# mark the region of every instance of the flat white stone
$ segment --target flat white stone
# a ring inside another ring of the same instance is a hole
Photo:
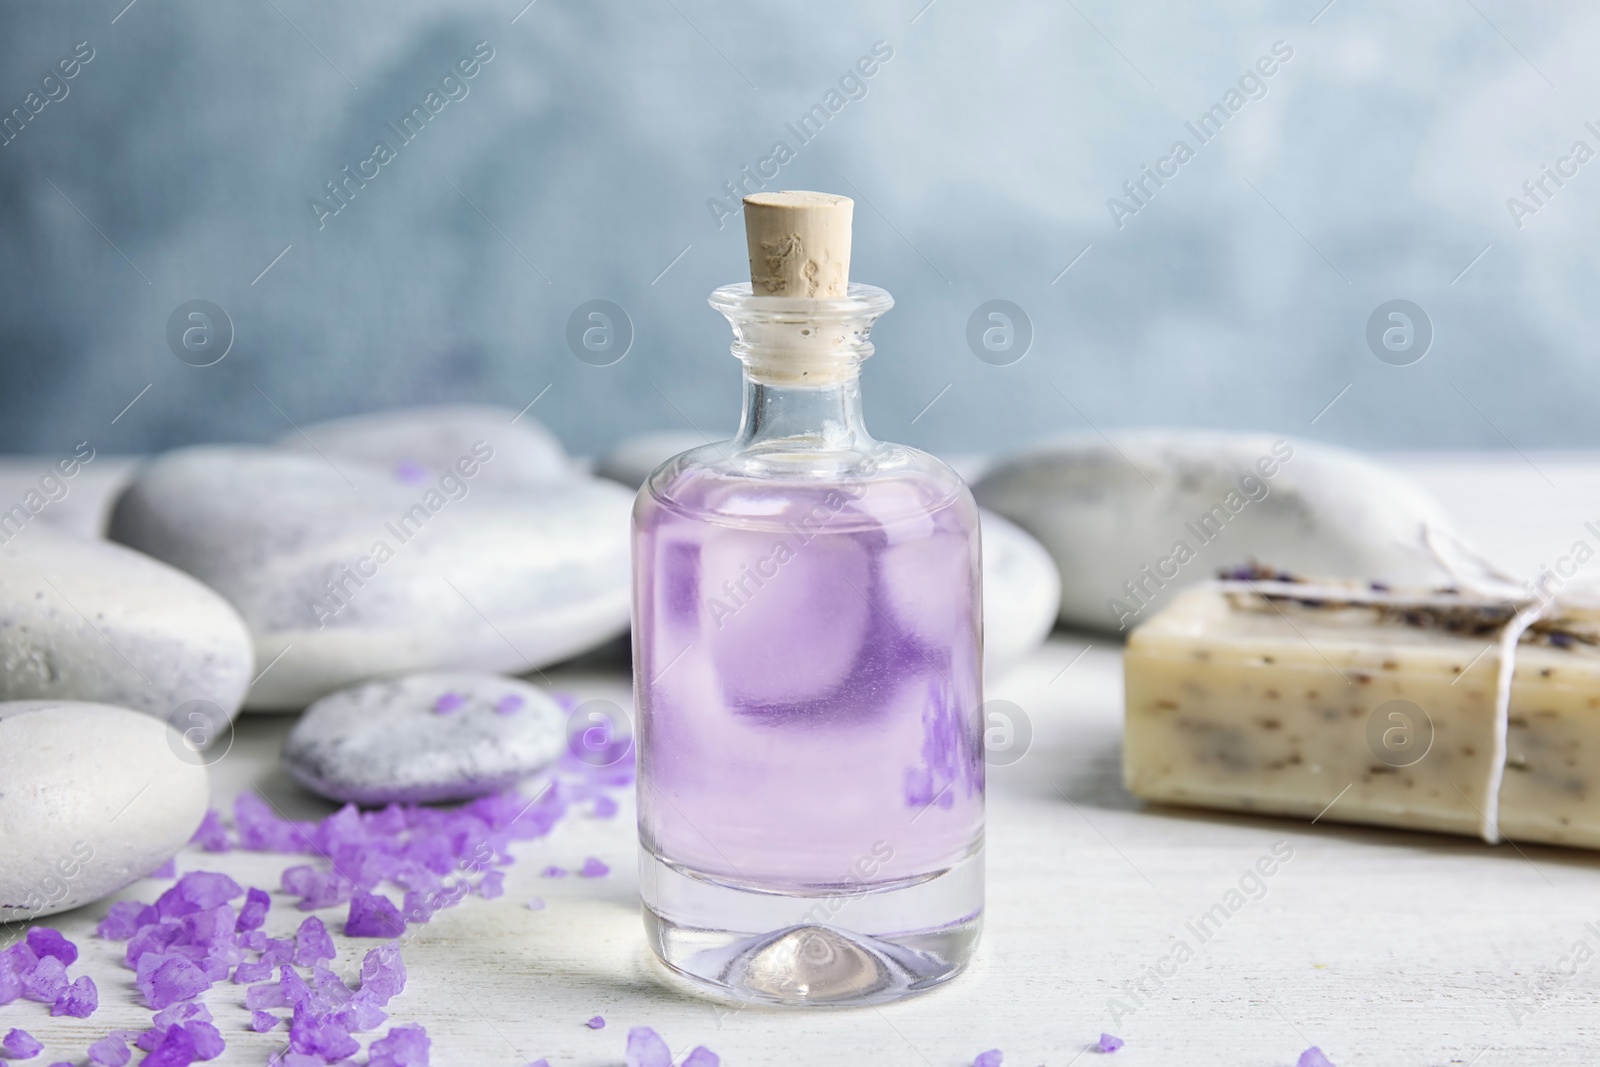
[[[1019,662],[1044,643],[1056,621],[1061,595],[1061,580],[1048,551],[1025,530],[990,510],[979,508],[982,548],[982,594],[984,629],[984,662],[986,674],[994,676]]]
[[[1402,584],[1429,584],[1445,578],[1421,538],[1424,525],[1447,532],[1452,525],[1440,505],[1408,478],[1358,454],[1330,446],[1260,434],[1233,434],[1199,431],[1130,431],[1101,436],[1076,436],[1044,444],[996,464],[973,488],[980,503],[1013,520],[1043,543],[1056,562],[1062,581],[1060,621],[1076,628],[1114,632],[1147,619],[1176,592],[1229,567],[1254,561],[1306,576],[1381,580]],[[1181,543],[1193,557],[1179,563]]]
[[[458,669],[519,672],[561,660],[602,643],[627,629],[630,602],[629,515],[632,495],[609,482],[577,477],[534,485],[498,486],[481,480],[500,455],[482,459],[419,483],[394,469],[342,458],[334,465],[315,454],[242,447],[203,447],[172,452],[148,465],[117,504],[111,537],[190,572],[226,597],[243,615],[254,635],[260,678],[245,702],[248,708],[298,710],[323,695],[365,680],[419,670]]]
[[[503,789],[547,766],[561,754],[566,743],[566,713],[541,689],[508,677],[479,673],[429,673],[371,682],[325,696],[307,708],[286,740],[283,753],[284,768],[306,788],[333,799],[367,805],[464,799]]]
[[[31,529],[0,548],[0,700],[77,700],[119,705],[167,719],[190,721],[185,706],[196,700],[214,706],[199,709],[211,727],[221,726],[217,713],[230,718],[238,712],[253,673],[252,641],[244,621],[223,597],[182,571],[121,545]]]
[[[487,485],[538,483],[567,477],[573,473],[573,465],[558,439],[529,413],[492,405],[443,405],[387,410],[310,424],[280,438],[277,447],[300,452],[318,452],[338,462],[340,458],[356,459],[398,472],[402,478],[420,483],[431,482],[443,474],[478,441],[487,441],[495,450],[495,462],[486,466],[476,480]]]
[[[129,709],[84,702],[18,701],[0,703],[0,922],[16,922],[75,908],[103,897],[150,873],[182,848],[203,819],[209,800],[208,769],[177,755],[184,745],[177,732],[161,721]]]

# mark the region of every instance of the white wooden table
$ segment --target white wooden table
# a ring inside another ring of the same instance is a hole
[[[1002,1048],[1007,1067],[1133,1065],[1290,1065],[1312,1044],[1338,1065],[1600,1063],[1600,855],[1308,822],[1145,808],[1120,788],[1121,649],[1102,638],[1058,634],[1025,665],[990,683],[988,696],[1018,703],[1032,720],[1034,742],[1022,761],[990,770],[987,930],[974,968],[946,988],[887,1008],[798,1012],[720,1008],[665,987],[648,958],[637,913],[631,803],[612,822],[570,818],[549,838],[519,845],[503,899],[470,901],[438,914],[403,951],[411,981],[390,1008],[394,1021],[426,1025],[437,1065],[618,1065],[629,1026],[653,1025],[679,1054],[703,1042],[730,1064],[965,1066],[983,1049]],[[1510,456],[1396,457],[1442,496],[1477,542],[1508,563],[1528,570],[1566,550],[1600,508],[1600,457]],[[110,1028],[148,1025],[116,945],[90,937],[104,902],[54,920],[83,948],[101,988],[102,1008],[91,1020],[50,1019],[37,1003],[0,1008],[0,1027],[23,1026],[49,1045],[37,1064],[83,1059],[84,1045]],[[290,815],[307,818],[332,809],[291,786],[274,762],[287,720],[247,716],[230,755],[215,768],[216,803],[225,810],[239,789],[261,789]],[[1245,906],[1203,945],[1185,925],[1219,900],[1278,841],[1294,848],[1261,897]],[[263,1063],[284,1038],[247,1032],[242,987],[221,984],[205,997],[230,1045],[220,1064]],[[182,853],[179,868],[225,870],[243,883],[275,888],[286,856]],[[559,688],[626,703],[629,683],[620,668],[549,671]],[[573,867],[595,854],[615,869],[608,879],[538,878],[545,863]],[[302,917],[277,894],[267,931],[281,935]],[[1083,1050],[1105,1030],[1128,1042],[1113,1058]],[[168,883],[145,881],[122,895],[150,900]],[[340,939],[342,964],[372,946]],[[1192,960],[1171,963],[1178,938],[1195,950]],[[1597,957],[1575,965],[1570,952],[1582,941]],[[594,1032],[583,1023],[598,1013],[610,1024]],[[537,913],[523,906],[534,895],[550,903]],[[1114,1023],[1112,997],[1126,1005]]]

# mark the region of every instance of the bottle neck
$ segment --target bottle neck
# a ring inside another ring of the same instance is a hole
[[[743,412],[735,444],[740,449],[778,444],[796,450],[860,451],[873,443],[863,417],[859,375],[852,375],[840,382],[819,386],[790,386],[765,382],[746,370],[743,387]]]

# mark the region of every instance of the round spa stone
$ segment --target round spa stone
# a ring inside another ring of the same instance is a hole
[[[1130,431],[1101,436],[1076,436],[1041,445],[996,463],[973,488],[979,503],[1006,516],[1038,539],[1054,558],[1062,580],[1060,619],[1066,625],[1097,631],[1125,632],[1152,615],[1178,590],[1217,576],[1220,570],[1258,562],[1305,577],[1372,579],[1407,585],[1431,585],[1446,578],[1423,542],[1424,527],[1446,532],[1454,527],[1440,505],[1410,479],[1356,453],[1326,445],[1268,435],[1188,431]]]
[[[55,699],[93,701],[127,707],[173,721],[189,721],[185,707],[205,707],[208,718],[233,717],[238,711],[252,677],[252,643],[245,623],[225,599],[186,573],[121,545],[32,528],[0,547],[0,700]]]
[[[74,908],[111,894],[156,869],[184,846],[203,819],[210,798],[207,769],[175,754],[183,745],[175,730],[160,720],[125,708],[87,702],[15,701],[0,703],[0,922],[15,922]]]
[[[508,677],[477,673],[429,673],[367,683],[323,697],[306,710],[284,743],[283,762],[289,773],[308,789],[336,800],[373,806],[396,802],[430,802],[471,798],[504,788],[548,765],[560,755],[566,743],[566,713],[540,689]]]
[[[984,663],[987,674],[996,675],[1023,659],[1046,640],[1057,619],[1061,592],[1060,576],[1046,548],[1024,530],[990,510],[979,508],[982,548],[984,643]]]
[[[608,481],[579,476],[536,484],[498,485],[483,480],[502,454],[482,439],[468,448],[469,462],[418,483],[409,473],[348,458],[248,447],[200,447],[169,453],[145,467],[119,501],[112,520],[111,537],[189,572],[230,600],[254,634],[259,676],[246,701],[252,709],[298,710],[323,695],[369,679],[422,670],[477,670],[518,673],[593,649],[627,630],[630,602],[629,518],[632,494]]]
[[[595,473],[633,489],[638,489],[652,472],[665,461],[683,452],[705,445],[708,439],[697,433],[669,431],[634,435],[620,441],[597,463]],[[726,435],[711,440],[727,439]]]
[[[484,465],[475,477],[481,485],[533,484],[568,477],[574,469],[559,440],[528,413],[493,405],[441,405],[382,411],[310,424],[279,439],[278,448],[359,460],[388,468],[403,479],[422,485],[449,471],[482,440],[495,450],[494,462]]]

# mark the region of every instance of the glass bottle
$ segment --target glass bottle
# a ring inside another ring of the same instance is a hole
[[[663,963],[698,987],[736,999],[789,1004],[863,1003],[896,999],[946,981],[966,966],[979,938],[983,906],[984,772],[981,714],[980,538],[976,507],[968,488],[945,463],[912,448],[873,440],[863,422],[859,378],[873,322],[894,303],[884,290],[854,283],[837,299],[758,296],[742,283],[716,289],[709,302],[733,324],[733,351],[745,364],[743,417],[736,439],[685,452],[662,465],[645,482],[634,506],[634,668],[638,714],[641,891],[650,946]]]

